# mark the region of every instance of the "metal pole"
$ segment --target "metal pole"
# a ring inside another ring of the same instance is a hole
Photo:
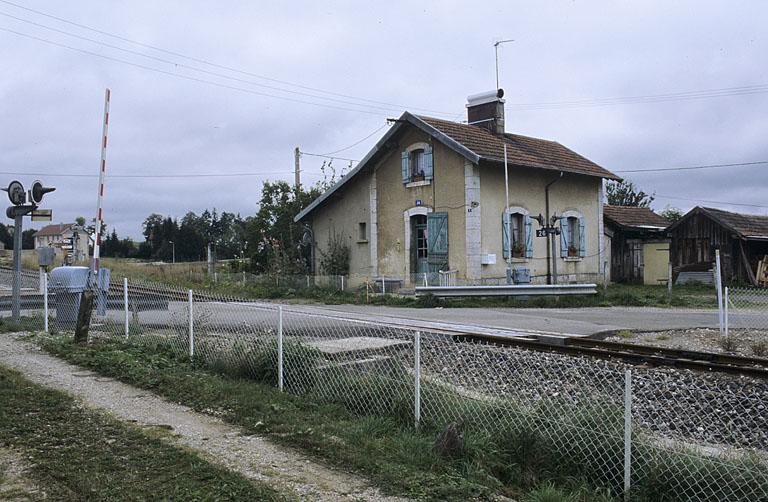
[[[715,251],[715,283],[717,290],[718,311],[719,321],[719,329],[721,337],[724,333],[724,326],[723,303],[722,289],[721,270],[720,252],[718,248]]]
[[[728,337],[729,335],[729,288],[725,286],[724,291],[724,328],[725,336]]]
[[[382,283],[382,294],[386,294],[385,285],[385,279],[383,276],[381,281]]]
[[[343,293],[344,289],[344,275],[342,275],[341,278],[341,290]]]
[[[284,379],[283,356],[283,307],[278,305],[278,341],[277,339],[278,347],[278,387],[281,392],[284,390]]]
[[[108,131],[110,99],[111,91],[107,88],[105,92],[104,119],[101,152],[101,163],[99,173],[99,182],[97,204],[97,214],[95,224],[95,239],[93,259],[93,272],[98,275],[99,269],[102,217],[103,205],[104,184],[106,161],[107,135]]]
[[[668,295],[671,302],[673,283],[672,285],[673,277],[673,266],[671,260],[668,265]]]
[[[415,376],[414,385],[414,413],[415,427],[418,428],[419,426],[421,414],[420,391],[420,356],[421,334],[418,330],[414,335],[414,372]]]
[[[507,279],[507,284],[511,284],[511,261],[513,238],[511,230],[511,216],[509,212],[509,184],[508,171],[507,148],[506,142],[504,145],[504,161],[505,183],[505,199],[506,203],[505,208],[507,232],[509,242],[507,260],[507,269],[506,273]]]
[[[13,267],[12,294],[12,320],[17,323],[20,319],[20,300],[21,278],[21,263],[22,241],[22,214],[17,214],[14,219],[14,244]]]
[[[624,496],[624,500],[628,501],[630,497],[631,477],[631,435],[632,417],[631,413],[632,395],[631,370],[627,369],[625,372],[624,410]]]
[[[128,279],[124,277],[123,286],[124,313],[124,329],[126,341],[129,336],[129,311],[128,288]]]
[[[295,187],[298,189],[301,183],[300,176],[300,159],[301,153],[299,147],[295,147],[294,153],[295,157]]]
[[[47,273],[44,273],[42,279],[43,277],[43,289],[44,289],[43,293],[44,313],[44,331],[47,333],[49,330],[49,317],[48,294],[48,278]]]
[[[188,330],[189,334],[189,354],[190,358],[194,357],[194,330],[193,307],[193,291],[190,289],[188,292],[188,312],[189,316],[188,320],[189,324]]]

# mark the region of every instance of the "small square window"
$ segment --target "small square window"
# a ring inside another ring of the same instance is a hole
[[[358,240],[361,241],[366,241],[367,239],[367,226],[365,222],[360,222],[358,228]]]

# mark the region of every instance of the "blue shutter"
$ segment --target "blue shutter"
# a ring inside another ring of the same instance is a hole
[[[405,184],[410,181],[409,159],[410,155],[407,150],[402,152],[401,158],[402,164],[402,180]]]
[[[579,257],[585,257],[585,225],[583,216],[578,217],[579,227]]]
[[[448,212],[434,212],[427,214],[427,259],[430,272],[435,272],[448,269]]]
[[[568,248],[570,240],[569,235],[569,231],[567,218],[561,216],[560,221],[560,228],[561,232],[560,236],[561,258],[568,258]]]
[[[505,211],[502,215],[502,251],[502,255],[505,260],[509,256],[510,244],[509,226],[510,221],[510,217],[509,213]]]
[[[423,157],[423,171],[425,180],[433,180],[433,153],[431,145],[427,145],[424,150]]]
[[[525,225],[524,229],[525,235],[525,258],[533,258],[533,230],[532,219],[529,215],[525,215],[524,218]]]

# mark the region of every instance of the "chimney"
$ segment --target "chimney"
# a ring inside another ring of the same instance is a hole
[[[504,105],[505,101],[503,98],[504,93],[503,89],[496,90],[468,96],[467,100],[468,122],[471,125],[475,125],[487,129],[494,134],[501,135],[505,134]]]

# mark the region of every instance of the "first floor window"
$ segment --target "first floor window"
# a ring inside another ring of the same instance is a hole
[[[568,212],[560,219],[561,243],[561,256],[564,258],[579,258],[585,256],[585,234],[584,219],[581,215]]]
[[[511,249],[511,258],[529,258],[533,256],[533,230],[530,216],[519,211],[508,213],[502,213],[503,258],[509,258]]]

